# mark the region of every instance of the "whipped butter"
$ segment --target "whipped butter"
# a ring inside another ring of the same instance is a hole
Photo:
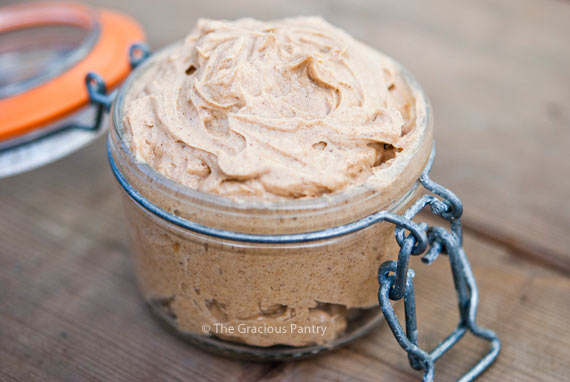
[[[138,164],[145,163],[163,175],[191,189],[223,197],[230,207],[183,194],[156,178],[158,174],[142,175],[138,167],[120,162],[133,160],[130,155],[118,155],[125,145],[112,145],[129,184],[160,208],[203,225],[237,232],[275,234],[313,231],[347,223],[390,206],[409,192],[425,165],[431,148],[431,125],[424,96],[390,58],[361,43],[318,17],[300,17],[267,22],[245,19],[234,21],[200,20],[191,34],[182,42],[156,54],[130,85],[122,105],[122,136]],[[342,237],[291,245],[268,245],[226,241],[183,230],[146,211],[125,196],[129,233],[138,280],[146,300],[182,332],[196,336],[213,335],[226,340],[259,346],[329,344],[351,330],[360,317],[379,315],[377,270],[380,264],[398,253],[393,224],[381,223]],[[295,203],[316,201],[310,210],[295,207]],[[413,194],[393,212],[400,213],[414,198]],[[248,204],[233,201],[264,202],[249,211]]]
[[[384,171],[406,146],[406,137],[414,127],[414,99],[390,59],[319,18],[299,17],[268,22],[245,19],[234,21],[200,20],[192,33],[179,45],[165,54],[139,78],[128,95],[124,117],[128,141],[137,159],[183,185],[200,191],[229,197],[267,200],[321,196],[367,182],[372,186],[382,181]]]

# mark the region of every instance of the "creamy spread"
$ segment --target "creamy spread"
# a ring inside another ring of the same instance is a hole
[[[164,53],[133,85],[125,103],[124,123],[127,139],[137,160],[146,163],[167,177],[195,190],[236,198],[269,200],[320,196],[365,183],[373,185],[382,181],[384,172],[405,148],[407,134],[415,128],[414,98],[390,59],[319,18],[299,17],[268,22],[245,19],[230,21],[201,20],[184,42]]]
[[[318,18],[301,17],[268,22],[245,19],[230,22],[201,20],[185,41],[158,54],[142,73],[137,73],[123,103],[124,138],[138,162],[143,162],[179,184],[204,192],[241,200],[298,202],[292,199],[316,197],[363,185],[371,197],[349,198],[337,205],[331,197],[310,211],[292,209],[273,214],[273,203],[267,203],[267,214],[237,208],[217,209],[214,204],[188,202],[165,189],[169,186],[137,175],[138,166],[122,166],[132,186],[162,209],[204,225],[240,232],[275,234],[311,231],[347,223],[388,206],[408,193],[425,164],[431,148],[431,133],[425,101],[415,93],[392,60]],[[202,337],[206,326],[217,337],[257,346],[329,344],[348,330],[355,318],[377,312],[377,271],[380,264],[398,253],[393,224],[381,223],[343,237],[293,245],[262,245],[224,241],[184,231],[145,211],[129,198],[125,198],[129,231],[139,283],[146,299],[181,331]],[[320,327],[322,331],[297,331],[292,329]],[[241,332],[240,328],[258,328],[259,332]],[[219,324],[234,331],[217,330]]]

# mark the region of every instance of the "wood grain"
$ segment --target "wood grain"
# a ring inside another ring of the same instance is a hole
[[[184,36],[200,16],[217,18],[256,17],[265,19],[298,14],[319,14],[363,40],[397,58],[417,76],[431,98],[435,111],[438,152],[433,178],[455,190],[465,203],[466,248],[481,289],[480,324],[498,331],[504,346],[498,361],[481,379],[492,381],[566,381],[570,372],[568,356],[570,340],[570,234],[570,205],[565,203],[570,191],[570,163],[566,146],[570,141],[570,51],[566,40],[570,33],[570,3],[556,0],[482,1],[326,1],[322,0],[185,2],[174,1],[97,0],[91,4],[122,9],[142,22],[155,49]],[[255,364],[225,359],[202,352],[172,336],[153,319],[140,298],[132,272],[118,192],[106,163],[103,140],[61,161],[30,173],[0,181],[0,381],[136,381],[177,380],[216,381],[416,381],[420,373],[412,371],[385,324],[358,342],[315,359],[292,363]],[[414,261],[421,346],[432,347],[452,329],[458,314],[446,257],[429,267]],[[453,380],[487,349],[484,344],[468,336],[436,365],[439,381]]]

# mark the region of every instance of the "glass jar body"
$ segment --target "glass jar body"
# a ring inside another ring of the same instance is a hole
[[[136,161],[123,135],[122,124],[124,97],[139,72],[152,63],[153,57],[134,72],[120,90],[112,109],[113,125],[109,134],[109,155],[114,172],[120,174],[129,235],[138,281],[144,297],[154,311],[179,334],[195,343],[222,353],[249,358],[276,359],[303,357],[336,347],[363,334],[382,318],[378,303],[377,271],[380,264],[397,256],[398,246],[394,236],[394,225],[382,222],[346,235],[317,241],[288,244],[270,244],[221,239],[183,228],[163,218],[133,198],[133,191],[159,210],[203,226],[239,233],[278,235],[324,230],[353,222],[381,210],[402,213],[419,195],[417,179],[427,162],[432,148],[432,123],[427,99],[415,81],[402,69],[416,100],[416,128],[409,147],[390,168],[390,180],[379,189],[364,185],[324,197],[278,202],[247,201],[241,202],[189,189],[166,178],[146,165]]]
[[[343,343],[362,334],[380,320],[381,313],[377,305],[377,269],[381,263],[396,256],[398,248],[394,235],[394,226],[389,223],[381,223],[345,236],[311,243],[271,244],[239,243],[213,238],[182,229],[150,213],[125,194],[123,199],[127,217],[129,237],[138,281],[144,297],[156,313],[182,334],[199,342],[201,338],[213,336],[225,340],[255,346],[288,345],[297,347],[330,348],[332,344]],[[215,342],[220,347],[220,341],[208,341],[204,338],[205,343]]]

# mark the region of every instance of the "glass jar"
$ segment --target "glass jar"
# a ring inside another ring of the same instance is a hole
[[[251,242],[250,235],[289,235],[328,229],[350,223],[382,210],[401,213],[419,196],[418,177],[428,161],[433,142],[433,131],[429,103],[423,91],[405,69],[395,64],[415,97],[416,117],[413,142],[388,169],[390,181],[377,190],[364,185],[327,196],[279,202],[238,201],[189,189],[165,177],[145,164],[136,161],[123,135],[123,105],[126,95],[139,76],[163,54],[168,54],[168,49],[148,59],[132,73],[120,89],[112,109],[112,127],[109,133],[108,149],[111,166],[121,185],[131,247],[138,281],[145,299],[156,314],[180,335],[194,343],[216,352],[244,358],[277,359],[306,357],[351,341],[371,329],[382,317],[378,304],[377,269],[383,261],[396,258],[399,248],[394,237],[394,225],[384,221],[344,235],[308,242]],[[230,239],[219,232],[235,233],[237,240]]]

